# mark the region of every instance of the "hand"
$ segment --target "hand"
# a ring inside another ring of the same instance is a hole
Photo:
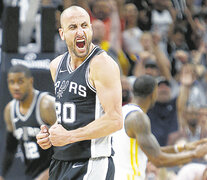
[[[158,31],[153,31],[155,32],[152,32],[152,38],[153,46],[156,46],[154,47],[158,46],[160,41],[161,41],[161,37],[160,33],[156,32]]]
[[[41,128],[40,132],[36,135],[37,142],[42,149],[47,149],[51,147],[52,145],[50,141],[49,136],[48,127],[45,125],[41,125],[40,130]]]
[[[185,144],[185,150],[192,150],[196,149],[199,145],[206,143],[207,143],[207,138],[202,138],[204,139],[200,139],[200,140],[188,143]]]
[[[5,179],[1,176],[0,175],[0,180],[4,180]]]
[[[50,136],[49,136],[51,144],[54,146],[64,146],[64,145],[72,143],[71,138],[69,136],[69,131],[68,131],[60,124],[54,124],[49,130]]]
[[[194,80],[192,76],[192,74],[188,73],[182,73],[180,79],[181,84],[185,86],[189,87],[193,84]]]
[[[180,61],[184,64],[188,62],[189,57],[188,53],[187,53],[183,50],[177,50],[175,53],[174,57],[178,60]]]
[[[117,2],[114,0],[110,0],[109,2],[109,6],[111,10],[112,13],[119,11],[118,10],[117,6]]]
[[[34,179],[37,180],[48,180],[49,178],[49,169],[44,170],[43,172],[41,172],[39,176]]]
[[[201,158],[205,155],[207,154],[207,143],[197,146],[197,148],[195,150],[195,158]]]

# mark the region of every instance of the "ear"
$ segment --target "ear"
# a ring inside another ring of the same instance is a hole
[[[62,40],[65,40],[64,35],[63,29],[61,28],[59,28],[59,34]]]

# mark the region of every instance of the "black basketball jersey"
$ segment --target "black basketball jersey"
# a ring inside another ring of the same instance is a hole
[[[34,178],[47,168],[48,168],[51,160],[52,153],[52,148],[45,150],[41,149],[41,148],[36,142],[36,135],[39,133],[41,124],[44,124],[40,116],[40,112],[39,107],[41,99],[46,93],[40,92],[36,90],[34,92],[34,97],[31,105],[27,113],[24,115],[21,114],[19,108],[19,101],[13,99],[11,103],[11,118],[14,130],[14,135],[19,142],[22,151],[24,155],[24,159],[26,167],[25,171],[25,175],[26,174]]]
[[[89,81],[89,76],[90,62],[92,58],[98,54],[104,51],[96,46],[77,69],[73,70],[70,66],[70,56],[67,52],[62,59],[57,69],[55,84],[56,106],[56,111],[58,122],[62,124],[62,126],[68,130],[73,130],[85,126],[101,116],[104,113],[96,93],[96,90]],[[111,136],[107,136],[101,138],[77,142],[60,147],[54,147],[54,158],[58,160],[68,160],[66,161],[81,159],[101,157],[106,157],[111,156],[112,151],[111,146]]]

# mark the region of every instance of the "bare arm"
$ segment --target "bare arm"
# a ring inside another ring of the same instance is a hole
[[[53,145],[57,146],[61,146],[72,143],[80,141],[98,138],[106,136],[122,128],[122,113],[121,109],[122,105],[122,94],[120,78],[120,72],[117,64],[105,53],[100,53],[102,54],[96,56],[93,60],[90,65],[90,80],[96,89],[98,97],[105,113],[104,115],[85,126],[74,130],[68,131],[59,124],[52,126],[49,131],[50,133],[50,139]]]
[[[152,34],[153,42],[153,47],[152,45],[154,54],[155,55],[157,64],[162,75],[166,77],[167,80],[168,78],[169,82],[172,78],[170,70],[171,68],[170,62],[169,60],[161,49],[160,50],[159,44],[160,38],[158,34],[154,33]]]
[[[7,131],[12,132],[13,132],[13,128],[10,114],[10,108],[11,102],[7,104],[4,110],[4,120],[6,124]]]
[[[180,79],[181,84],[179,93],[177,101],[177,108],[180,124],[181,127],[183,127],[183,123],[182,119],[184,110],[185,110],[189,95],[190,91],[190,89],[194,81],[193,75],[191,71],[189,70],[188,66],[186,66],[185,71],[181,72]]]
[[[177,148],[179,152],[185,151],[188,151],[196,149],[199,145],[207,143],[207,138],[204,138],[199,140],[191,142],[190,142],[183,144],[179,144],[178,143]],[[168,146],[165,146],[161,147],[161,149],[163,152],[170,153],[178,153],[175,151],[175,147],[172,145]]]
[[[150,122],[148,116],[142,112],[132,112],[127,118],[125,122],[126,131],[129,136],[133,138],[136,138],[140,146],[143,151],[147,156],[152,163],[159,167],[166,166],[173,166],[183,164],[191,161],[193,159],[191,158],[199,157],[197,153],[200,153],[196,151],[190,151],[181,153],[173,154],[162,152],[160,147],[156,139],[152,133],[151,132]],[[203,155],[207,152],[203,152],[203,154],[201,155]]]
[[[59,64],[63,56],[64,55],[61,55],[57,57],[52,61],[51,60],[50,67],[51,76],[53,80],[54,82],[55,80],[56,72]]]
[[[118,9],[116,1],[112,0],[109,1],[111,9],[111,13],[110,17],[111,21],[110,38],[110,44],[113,49],[118,53],[120,51],[121,47],[120,36],[121,38],[121,30],[120,19],[118,11]]]
[[[55,98],[49,95],[45,95],[41,100],[40,105],[40,115],[42,119],[45,123],[49,125],[53,125],[56,121],[56,117],[55,102]]]

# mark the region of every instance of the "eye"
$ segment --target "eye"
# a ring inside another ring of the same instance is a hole
[[[76,25],[70,25],[69,28],[70,30],[74,30],[76,27]]]
[[[12,85],[13,83],[14,85],[14,81],[12,80],[8,80],[8,84]]]
[[[81,27],[86,28],[87,26],[87,24],[85,23],[81,25],[83,26]]]
[[[25,82],[23,80],[19,80],[18,83],[19,84],[23,84]]]

